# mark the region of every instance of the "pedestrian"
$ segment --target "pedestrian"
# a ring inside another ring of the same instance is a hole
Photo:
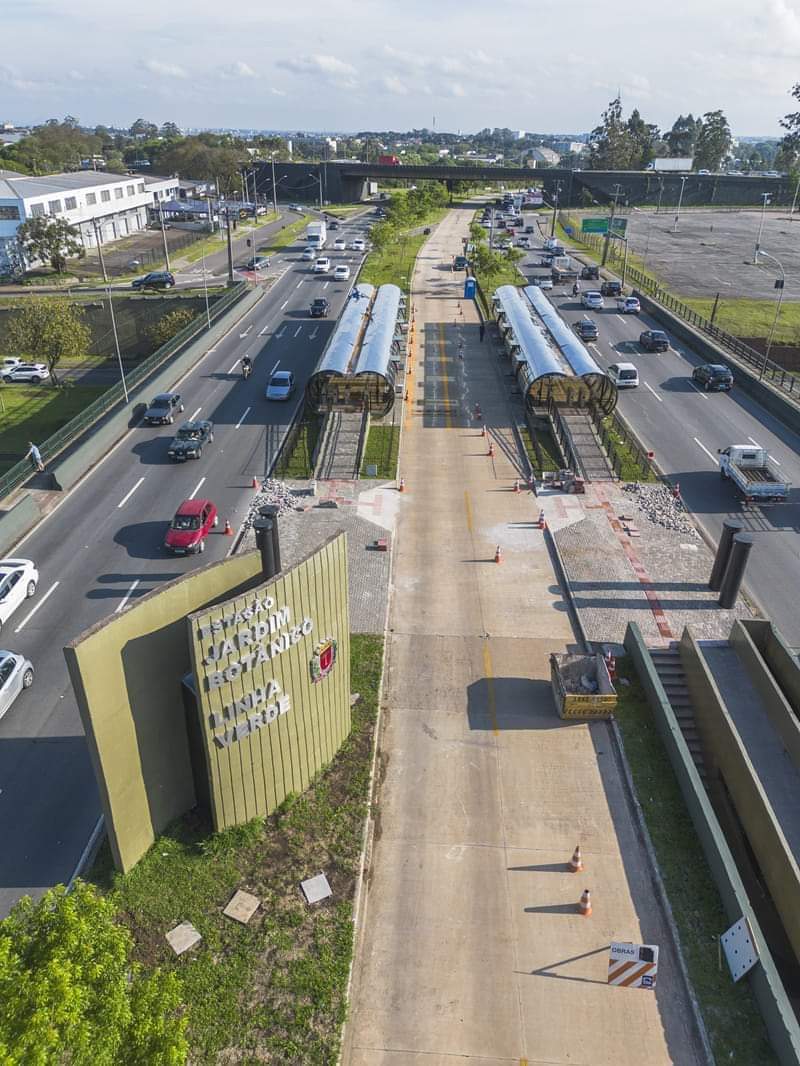
[[[45,468],[42,459],[41,454],[39,449],[33,442],[29,441],[29,451],[26,457],[31,459],[32,465],[34,465],[38,472],[43,472]]]
[[[358,287],[354,287],[353,291],[352,292],[352,298],[357,301],[360,297],[361,295],[359,290]]]
[[[485,323],[481,320],[479,327],[479,334],[480,342],[484,342],[485,334]]]

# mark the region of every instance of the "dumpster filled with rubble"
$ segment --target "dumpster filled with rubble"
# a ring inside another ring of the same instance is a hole
[[[617,702],[617,695],[604,657],[600,652],[590,655],[555,653],[550,654],[551,683],[557,710],[561,719],[578,719],[609,718],[614,712]]]

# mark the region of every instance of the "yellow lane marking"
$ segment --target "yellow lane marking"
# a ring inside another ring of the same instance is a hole
[[[464,495],[466,514],[467,527],[469,532],[473,533],[473,523],[472,508],[469,494],[465,489]]]
[[[444,399],[444,404],[445,424],[446,428],[452,428],[452,418],[450,410],[450,400],[449,393],[448,378],[444,372],[445,368],[445,328],[443,323],[439,323],[439,355],[442,366],[442,380]]]
[[[495,736],[499,736],[499,730],[497,718],[492,660],[488,640],[483,643],[483,652],[484,668],[487,685],[487,693],[489,712],[493,733]]]

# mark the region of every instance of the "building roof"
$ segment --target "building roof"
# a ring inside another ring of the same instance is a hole
[[[15,176],[9,179],[6,172],[0,172],[0,198],[25,198],[58,195],[68,192],[105,185],[111,185],[141,177],[137,175],[101,173],[93,171],[82,171],[38,176]]]

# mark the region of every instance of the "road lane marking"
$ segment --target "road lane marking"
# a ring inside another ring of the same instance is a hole
[[[284,309],[288,304],[288,300],[289,299],[285,300],[283,304],[281,305],[279,310],[284,310]]]
[[[298,288],[303,284],[305,279],[301,279],[298,283],[296,287],[297,288]]]
[[[142,483],[145,479],[143,475],[135,484],[120,502],[118,505],[118,509],[122,508],[129,499]]]
[[[704,390],[699,389],[691,379],[688,380],[692,388],[703,398],[707,400],[708,397]]]
[[[278,367],[280,363],[280,360],[277,360],[270,373],[270,375],[274,374]]]
[[[645,386],[652,394],[658,402],[663,402],[663,400],[647,382],[644,382]]]
[[[248,335],[251,331],[253,327],[252,324],[251,325],[247,327],[247,329],[239,334],[240,339],[242,339],[248,336]]]
[[[244,412],[239,421],[234,427],[237,431],[241,426],[251,409],[252,408],[248,406],[248,408]]]
[[[121,612],[126,606],[131,596],[140,583],[140,579],[136,579],[133,583],[115,610],[115,614]]]
[[[233,372],[239,364],[241,360],[237,358],[235,362],[231,367],[228,372],[229,374]]]
[[[51,595],[59,585],[60,581],[55,581],[54,583],[14,630],[15,634],[19,633]]]
[[[293,336],[296,338],[302,331],[302,325],[299,325]]]
[[[759,443],[750,436],[749,435],[747,439],[756,447],[759,448],[761,447]]]
[[[198,407],[192,414],[189,419],[189,421],[194,421],[194,418],[195,419],[202,409],[202,407]]]
[[[316,336],[318,332],[319,327],[315,327],[311,334],[309,335],[309,339],[311,340],[315,339]]]
[[[485,640],[483,644],[483,657],[487,688],[487,700],[488,704],[490,721],[492,726],[493,734],[498,737],[499,732],[496,709],[496,702],[492,660],[488,640]]]
[[[285,334],[286,330],[286,326],[283,326],[279,332],[275,334],[275,339],[279,339]]]
[[[261,337],[265,336],[267,333],[269,328],[270,327],[266,326],[259,332],[258,336]]]
[[[617,314],[616,316],[620,321],[624,323],[625,321],[624,316],[620,315],[622,314]]]
[[[322,287],[324,291],[329,285],[331,283],[328,281],[326,281]]]
[[[693,437],[694,440],[698,445],[707,455],[715,465],[718,465],[717,457],[713,455],[705,445],[696,437]]]
[[[193,499],[204,483],[206,479],[205,475],[200,480],[188,498],[189,499]]]

